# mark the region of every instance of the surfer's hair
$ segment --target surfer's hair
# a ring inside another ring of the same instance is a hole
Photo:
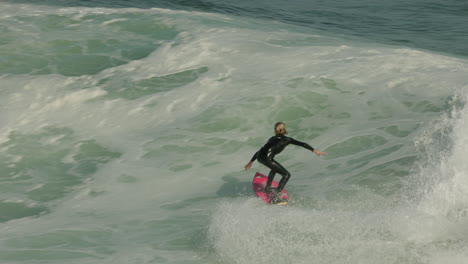
[[[285,123],[281,122],[277,122],[274,127],[275,133],[278,136],[286,135],[289,132],[287,132]]]

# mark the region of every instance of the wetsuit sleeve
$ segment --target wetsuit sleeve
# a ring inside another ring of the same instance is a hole
[[[291,138],[291,142],[290,143],[294,145],[300,146],[312,151],[314,151],[314,148],[309,145],[309,144],[295,140],[296,139]]]
[[[258,155],[258,150],[253,156],[250,161],[252,162],[256,160]]]

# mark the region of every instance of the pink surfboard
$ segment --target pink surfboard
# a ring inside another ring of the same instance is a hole
[[[273,197],[273,194],[269,193],[265,193],[261,191],[264,190],[268,179],[268,177],[258,172],[254,175],[253,182],[253,189],[256,195],[266,203],[271,205],[271,201]],[[285,205],[288,203],[289,197],[287,192],[284,188],[279,196],[279,197],[286,201],[275,204],[283,205]],[[273,180],[271,187],[276,187],[278,186],[278,182],[274,181]]]

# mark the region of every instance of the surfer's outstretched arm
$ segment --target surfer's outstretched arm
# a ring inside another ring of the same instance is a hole
[[[258,151],[253,155],[253,156],[249,162],[249,163],[244,166],[245,170],[249,169],[252,165],[255,160],[257,159]]]
[[[294,139],[293,138],[289,138],[291,139],[291,143],[298,146],[301,146],[307,149],[312,151],[313,152],[318,156],[321,156],[327,154],[324,152],[322,152],[315,149],[308,144]]]

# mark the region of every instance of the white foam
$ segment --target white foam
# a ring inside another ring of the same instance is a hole
[[[317,210],[301,208],[272,206],[267,207],[258,200],[251,199],[247,201],[238,201],[231,203],[222,203],[213,217],[209,232],[213,243],[222,261],[230,263],[251,263],[254,259],[256,263],[308,263],[312,260],[321,263],[393,263],[398,260],[406,260],[418,258],[417,252],[407,252],[407,241],[396,232],[398,225],[392,212],[386,210],[370,212],[359,210],[355,211],[335,208]]]
[[[466,122],[468,111],[466,107],[461,109],[455,106],[450,118],[442,119],[440,125],[435,127],[433,131],[436,132],[442,127],[447,132],[439,138],[440,142],[428,141],[424,144],[430,144],[438,146],[444,142],[452,142],[452,148],[446,150],[447,146],[440,146],[439,149],[431,147],[427,148],[431,151],[428,156],[433,162],[422,168],[418,177],[426,179],[421,187],[425,193],[420,206],[423,210],[432,215],[440,216],[444,216],[456,219],[468,217],[468,164],[465,158],[468,154],[466,147],[468,143],[468,123]],[[466,102],[466,96],[462,90],[463,94],[454,101],[455,103]],[[430,132],[426,136],[432,136]]]

